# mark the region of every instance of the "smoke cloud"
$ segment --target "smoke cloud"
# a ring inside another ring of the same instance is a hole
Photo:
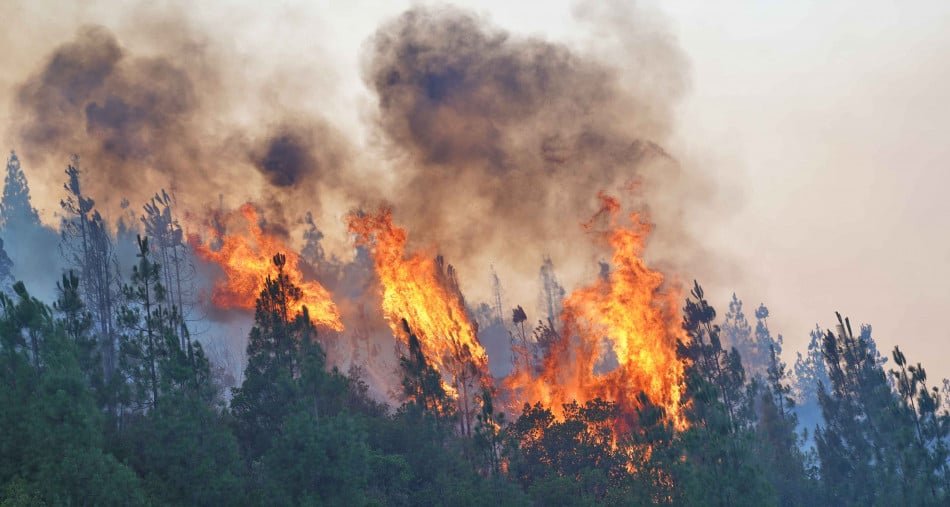
[[[664,148],[674,127],[673,110],[689,83],[687,61],[661,17],[651,11],[612,3],[584,4],[580,18],[591,30],[590,45],[570,45],[510,33],[473,13],[454,7],[415,7],[380,25],[363,45],[361,74],[371,100],[359,117],[367,138],[359,139],[337,127],[340,112],[327,107],[336,96],[311,76],[247,71],[248,55],[221,41],[214,25],[195,23],[174,2],[161,11],[129,17],[137,21],[87,26],[37,60],[41,63],[16,85],[13,101],[15,145],[30,166],[46,168],[45,180],[56,182],[69,155],[79,153],[87,170],[86,190],[105,209],[116,209],[123,198],[142,203],[158,188],[171,188],[185,212],[199,220],[222,203],[232,208],[249,199],[257,203],[269,229],[299,248],[307,212],[314,212],[333,254],[352,247],[337,219],[349,209],[389,204],[416,244],[437,247],[457,268],[473,300],[487,299],[488,284],[476,283],[494,262],[504,283],[531,285],[528,290],[506,289],[517,303],[536,300],[536,271],[545,254],[551,257],[567,287],[596,271],[601,246],[592,246],[581,225],[597,208],[597,192],[613,193],[650,212],[662,244],[664,233],[683,249],[680,200],[684,170]]]
[[[245,31],[211,21],[172,1],[161,6],[139,6],[76,16],[86,23],[71,36],[28,59],[10,93],[10,145],[21,153],[33,181],[38,174],[46,189],[60,188],[65,164],[73,153],[81,156],[85,189],[106,217],[133,216],[122,203],[144,203],[162,187],[175,194],[179,214],[191,232],[206,232],[209,224],[224,233],[223,213],[251,200],[260,211],[264,229],[296,249],[320,252],[314,275],[332,291],[344,315],[348,336],[364,345],[327,344],[333,356],[376,353],[390,341],[388,328],[373,308],[371,264],[357,255],[340,217],[352,209],[374,210],[383,203],[392,207],[395,221],[409,230],[410,248],[425,247],[454,264],[469,302],[489,301],[488,266],[494,265],[509,301],[496,301],[498,307],[525,305],[532,321],[545,313],[529,309],[539,293],[538,267],[544,261],[568,290],[597,276],[606,251],[581,226],[599,209],[598,192],[614,194],[659,224],[654,240],[660,257],[693,247],[685,238],[683,203],[694,179],[666,148],[675,126],[674,109],[690,81],[687,61],[661,16],[649,10],[613,2],[581,4],[577,18],[590,30],[586,43],[570,45],[509,32],[473,12],[449,6],[417,6],[376,26],[362,45],[356,87],[365,86],[366,97],[353,112],[334,106],[343,94],[327,67],[340,64],[317,50],[305,54],[280,52],[281,41],[270,39],[259,55],[233,41]]]
[[[37,161],[50,156],[64,160],[63,155],[75,151],[103,170],[96,177],[103,177],[112,188],[122,191],[141,184],[141,175],[135,168],[147,167],[170,176],[178,175],[200,150],[200,138],[192,135],[192,124],[201,102],[188,71],[165,57],[135,57],[127,54],[110,31],[100,26],[88,26],[80,29],[75,39],[57,48],[47,59],[40,71],[21,85],[17,95],[19,131],[24,151]]]
[[[627,196],[632,185],[645,182],[658,187],[680,176],[681,167],[661,147],[673,130],[672,108],[684,90],[688,72],[685,59],[667,32],[658,28],[647,13],[593,13],[592,19],[611,18],[611,24],[598,26],[617,33],[626,53],[611,53],[622,65],[609,65],[592,53],[582,53],[563,45],[508,33],[467,11],[448,7],[412,9],[380,28],[371,41],[363,78],[378,98],[377,125],[389,143],[389,149],[398,159],[399,188],[391,195],[398,220],[409,223],[409,230],[436,244],[454,262],[465,262],[473,255],[471,244],[523,272],[535,272],[543,253],[549,253],[562,265],[586,251],[581,224],[595,209],[599,190]],[[637,206],[649,207],[651,188],[642,190]],[[491,259],[479,258],[482,272]],[[636,41],[623,32],[637,32]]]
[[[73,154],[79,155],[86,174],[84,186],[103,211],[119,217],[122,199],[142,203],[158,188],[173,189],[183,210],[201,217],[220,195],[231,208],[250,199],[262,203],[275,229],[288,229],[310,210],[319,210],[318,188],[341,188],[340,177],[349,163],[347,140],[326,120],[301,108],[295,111],[258,92],[265,84],[264,78],[242,76],[241,56],[214,42],[212,33],[203,33],[172,7],[139,28],[148,43],[127,46],[113,29],[97,25],[80,26],[74,37],[36,60],[41,64],[15,86],[12,103],[11,144],[22,152],[30,167],[43,169],[43,181],[62,181],[62,170]],[[161,27],[176,29],[171,37]],[[121,25],[123,34],[130,30],[129,25]]]

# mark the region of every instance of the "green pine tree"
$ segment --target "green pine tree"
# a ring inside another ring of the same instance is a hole
[[[11,151],[11,155],[7,162],[3,193],[0,199],[0,229],[22,229],[26,226],[36,226],[40,224],[37,210],[32,206],[29,186],[19,159],[15,153]]]
[[[145,498],[136,475],[103,449],[101,413],[96,406],[79,364],[75,343],[68,339],[63,325],[52,318],[53,311],[29,295],[22,283],[17,283],[15,300],[0,294],[3,312],[0,322],[0,411],[0,490],[0,497],[11,497],[49,505],[144,505]],[[23,336],[35,336],[39,346],[35,347]]]

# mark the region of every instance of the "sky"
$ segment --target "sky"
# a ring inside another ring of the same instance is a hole
[[[639,3],[663,20],[689,60],[689,90],[676,107],[676,125],[667,151],[714,182],[713,212],[687,220],[707,259],[678,277],[701,280],[722,314],[733,290],[750,308],[765,302],[771,309],[770,327],[785,337],[787,362],[804,347],[815,324],[833,328],[836,310],[858,323],[871,323],[880,349],[888,352],[898,343],[911,361],[921,361],[933,379],[950,376],[950,331],[941,318],[950,305],[950,202],[945,196],[950,178],[946,165],[950,155],[950,6],[947,2],[829,1],[726,1],[712,2],[673,0],[661,3]],[[366,40],[380,24],[419,2],[357,1],[343,2],[274,1],[262,2],[200,2],[189,9],[188,17],[214,27],[218,38],[247,59],[247,73],[302,75],[335,100],[319,104],[349,136],[368,138],[364,125],[372,99],[361,77]],[[23,78],[22,70],[36,67],[32,59],[71,37],[80,22],[96,21],[111,27],[134,15],[101,2],[72,4],[40,0],[0,6],[5,19],[16,19],[0,38],[1,98]],[[590,27],[578,19],[591,4],[550,0],[542,2],[457,1],[510,31],[576,44],[590,42]],[[55,181],[34,181],[35,202],[50,222],[59,197]],[[0,114],[12,114],[4,102]]]
[[[715,234],[724,254],[736,256],[745,276],[735,289],[750,302],[766,301],[779,328],[791,345],[801,344],[810,325],[833,326],[835,310],[857,322],[872,324],[880,350],[889,352],[895,344],[930,370],[932,379],[950,376],[950,334],[941,317],[950,307],[950,235],[950,203],[947,199],[950,113],[950,6],[944,2],[794,2],[716,3],[715,9],[700,2],[670,2],[667,6],[694,69],[693,90],[683,107],[679,131],[687,150],[714,155],[716,169],[741,174],[738,211]]]

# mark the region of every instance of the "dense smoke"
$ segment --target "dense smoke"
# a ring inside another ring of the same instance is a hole
[[[505,261],[503,279],[511,266],[521,273],[535,272],[543,254],[550,253],[561,264],[575,261],[589,239],[583,238],[580,225],[596,208],[596,193],[603,190],[629,196],[631,187],[651,178],[659,182],[682,170],[662,147],[672,128],[672,107],[685,86],[685,66],[676,46],[664,35],[642,37],[617,58],[636,59],[634,69],[609,66],[591,55],[579,53],[563,45],[510,34],[469,13],[452,8],[430,9],[416,8],[380,28],[372,40],[363,78],[379,98],[377,123],[397,158],[399,188],[391,194],[397,218],[409,224],[409,230],[438,245],[450,260],[464,262],[473,255],[470,245],[477,243],[479,253]],[[610,27],[619,30],[638,30],[638,25]],[[632,24],[649,25],[634,14]],[[484,257],[478,261],[482,272],[488,263]]]
[[[166,57],[135,57],[124,50],[111,32],[99,25],[80,28],[75,39],[55,49],[38,72],[21,85],[16,96],[18,113],[16,117],[22,148],[33,164],[63,162],[74,151],[99,169],[90,181],[96,188],[110,188],[121,193],[142,184],[143,168],[162,173],[172,182],[200,157],[202,137],[193,131],[200,102],[200,97],[188,69]]]
[[[268,231],[300,249],[309,211],[326,235],[327,259],[353,257],[352,243],[339,218],[350,209],[375,209],[381,202],[392,206],[395,220],[409,229],[410,247],[433,246],[459,268],[462,287],[474,302],[488,299],[489,284],[480,282],[493,261],[512,305],[537,300],[537,268],[547,258],[568,289],[596,274],[605,251],[580,226],[597,208],[597,192],[604,191],[623,197],[631,210],[646,209],[657,224],[656,241],[676,244],[676,253],[693,248],[683,237],[682,209],[685,170],[666,149],[674,124],[673,108],[688,86],[687,61],[661,18],[650,10],[613,4],[585,4],[582,19],[592,28],[591,43],[570,45],[509,33],[478,15],[453,7],[415,7],[381,25],[362,47],[362,74],[372,105],[359,116],[365,140],[338,126],[348,121],[329,106],[335,97],[331,87],[312,78],[322,67],[301,76],[244,69],[250,58],[220,39],[219,26],[199,22],[172,6],[123,23],[80,27],[72,39],[53,48],[14,88],[11,141],[47,188],[56,188],[71,153],[80,154],[86,174],[85,188],[108,217],[122,216],[121,201],[143,202],[161,187],[175,192],[180,213],[197,231],[213,219],[211,210],[231,209],[248,200],[255,202]],[[344,286],[340,268],[316,270],[337,273],[337,280],[321,280],[339,296],[363,291]],[[529,308],[530,320],[543,316]],[[674,251],[658,249],[661,258]]]
[[[241,59],[214,45],[213,33],[202,34],[180,14],[165,14],[181,34],[133,51],[104,26],[81,26],[73,39],[53,49],[15,92],[15,143],[32,166],[57,168],[77,152],[96,175],[90,178],[90,192],[101,194],[100,203],[138,196],[141,186],[175,186],[185,206],[197,209],[221,193],[238,200],[266,196],[285,207],[283,221],[298,222],[308,209],[278,195],[314,198],[316,191],[342,194],[351,205],[374,204],[381,196],[394,204],[398,215],[443,247],[461,254],[459,246],[477,238],[488,247],[512,240],[536,246],[595,207],[595,193],[632,183],[647,164],[663,161],[664,171],[678,170],[661,147],[672,129],[672,108],[685,86],[685,58],[652,14],[639,11],[593,14],[595,23],[614,37],[633,30],[637,40],[624,40],[623,54],[611,54],[613,65],[560,44],[513,35],[468,12],[449,7],[415,8],[380,27],[365,46],[364,81],[379,100],[376,125],[390,154],[384,162],[393,172],[396,189],[365,183],[357,166],[380,163],[350,157],[352,143],[320,115],[296,111],[293,103],[267,108],[240,94],[257,89],[238,80]],[[250,122],[224,122],[243,108],[255,118]],[[249,184],[270,184],[266,192],[247,191]],[[532,252],[535,267],[543,252]]]
[[[128,48],[115,31],[100,25],[80,26],[73,39],[54,48],[28,76],[14,87],[12,108],[11,143],[20,150],[35,176],[40,169],[39,180],[47,182],[61,180],[62,170],[73,154],[79,154],[86,176],[85,186],[104,212],[116,217],[121,200],[143,201],[158,188],[173,188],[183,209],[199,216],[222,196],[231,207],[248,200],[262,201],[275,216],[269,216],[276,228],[286,228],[310,209],[320,208],[312,197],[324,178],[340,188],[336,175],[345,169],[348,157],[345,139],[322,117],[269,104],[265,108],[253,97],[236,100],[262,84],[257,80],[238,81],[240,56],[228,54],[212,42],[213,33],[199,35],[181,14],[164,12],[160,24],[175,26],[179,34],[167,37],[156,32],[147,43]],[[241,115],[251,115],[252,121],[241,121]]]

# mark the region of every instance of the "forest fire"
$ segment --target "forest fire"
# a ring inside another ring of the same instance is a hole
[[[261,227],[256,209],[250,204],[244,204],[239,211],[248,225],[247,235],[230,233],[219,236],[220,247],[215,249],[208,243],[201,243],[197,235],[188,237],[196,255],[203,260],[215,263],[224,271],[227,278],[215,284],[212,295],[212,303],[219,308],[237,308],[253,310],[265,279],[273,270],[272,257],[279,253],[286,255],[285,271],[293,283],[301,289],[301,298],[293,304],[291,311],[296,314],[306,306],[312,321],[318,325],[338,331],[344,330],[339,313],[329,292],[316,281],[304,280],[298,265],[300,256],[276,237],[265,232]]]
[[[405,318],[419,338],[425,355],[441,372],[450,374],[456,379],[475,376],[486,382],[489,378],[487,353],[478,340],[474,326],[468,319],[453,267],[443,265],[441,260],[419,253],[407,256],[405,252],[407,234],[406,229],[393,225],[390,210],[382,210],[375,214],[351,214],[348,218],[348,227],[357,237],[358,243],[372,247],[375,268],[383,288],[383,313],[395,335],[405,342],[408,338],[401,326],[400,321]],[[465,369],[472,370],[466,375]]]
[[[601,194],[602,208],[587,227],[592,228],[595,220],[605,216],[611,224],[606,238],[613,250],[611,272],[593,285],[577,289],[564,300],[560,333],[554,333],[549,343],[538,344],[543,348],[542,364],[535,368],[525,362],[516,363],[516,369],[505,381],[505,386],[511,393],[510,408],[516,408],[519,403],[540,401],[558,414],[562,405],[575,401],[582,403],[599,397],[617,403],[623,415],[631,421],[640,402],[638,396],[643,392],[652,404],[662,408],[677,428],[685,428],[685,422],[680,406],[684,377],[684,365],[677,356],[677,342],[686,340],[677,313],[678,290],[663,287],[664,276],[646,265],[641,256],[651,228],[638,214],[630,215],[630,227],[618,226],[616,217],[620,207],[617,201]]]
[[[686,341],[677,312],[678,291],[664,286],[664,276],[646,265],[641,256],[651,227],[635,213],[628,227],[618,225],[619,201],[601,194],[602,208],[586,226],[592,230],[597,222],[605,222],[608,230],[600,233],[613,249],[613,271],[592,285],[578,289],[564,300],[559,329],[552,329],[529,345],[541,352],[538,360],[516,346],[515,370],[501,383],[510,413],[518,413],[524,403],[542,402],[560,416],[563,405],[575,401],[582,403],[598,398],[617,403],[621,413],[617,430],[629,429],[634,423],[635,411],[641,406],[641,392],[654,405],[662,408],[678,429],[686,426],[679,408],[685,367],[677,356],[677,341]],[[490,386],[486,354],[469,320],[453,269],[431,255],[405,253],[407,230],[394,225],[389,209],[373,214],[351,214],[348,219],[349,230],[357,235],[357,243],[372,247],[374,266],[382,286],[383,312],[393,332],[405,344],[408,338],[400,323],[404,317],[418,337],[427,359],[453,383],[446,386],[457,396],[473,387],[475,378]]]
[[[357,235],[358,244],[372,246],[375,270],[382,285],[382,311],[393,332],[404,344],[408,344],[407,329],[400,328],[403,319],[418,338],[424,355],[443,376],[443,385],[449,395],[455,399],[460,417],[459,424],[462,434],[472,434],[477,404],[476,398],[483,389],[491,389],[492,381],[488,368],[488,356],[477,337],[475,329],[467,315],[453,267],[444,265],[442,259],[418,253],[407,256],[405,252],[407,237],[406,229],[393,225],[390,210],[384,209],[375,214],[353,213],[348,218],[348,229]]]

